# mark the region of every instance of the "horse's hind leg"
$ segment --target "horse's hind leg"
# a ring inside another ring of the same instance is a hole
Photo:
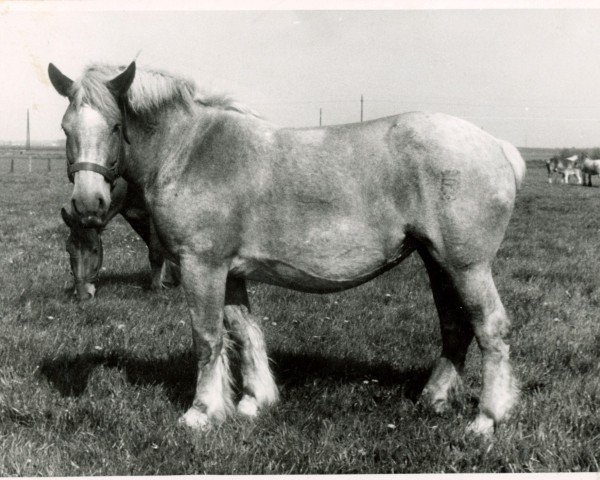
[[[468,430],[473,433],[484,434],[491,433],[495,424],[501,422],[507,415],[516,402],[518,395],[518,389],[516,380],[513,375],[509,360],[509,346],[505,341],[510,329],[510,322],[495,286],[491,273],[490,264],[475,267],[467,271],[461,272],[457,275],[457,282],[470,315],[476,339],[482,354],[482,391],[479,404],[479,413],[476,418],[469,426]]]
[[[228,278],[224,312],[226,321],[239,348],[243,395],[237,407],[238,412],[247,416],[255,416],[260,408],[275,403],[278,398],[278,391],[270,370],[262,331],[250,312],[249,302],[245,283],[243,279]]]
[[[426,397],[434,401],[444,401],[451,387],[456,385],[458,376],[463,364],[469,342],[474,334],[482,353],[482,392],[479,405],[479,413],[476,418],[469,426],[468,431],[479,434],[487,434],[492,432],[495,425],[504,419],[517,399],[517,389],[509,361],[509,347],[505,341],[509,331],[510,323],[493,282],[489,263],[483,263],[460,268],[444,268],[427,255],[423,255],[430,275],[442,326],[443,347],[442,355],[425,390]]]

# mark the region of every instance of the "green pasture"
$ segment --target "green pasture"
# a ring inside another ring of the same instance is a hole
[[[493,267],[498,288],[513,322],[510,354],[523,392],[511,419],[489,440],[466,437],[463,431],[475,414],[480,385],[480,354],[474,344],[469,353],[463,398],[441,417],[418,404],[419,393],[441,348],[438,323],[424,267],[416,254],[384,276],[353,290],[325,296],[303,294],[261,284],[250,284],[251,303],[265,333],[272,365],[281,393],[281,402],[252,422],[238,417],[207,433],[191,432],[177,426],[177,419],[192,401],[195,373],[187,308],[180,288],[152,294],[146,246],[120,218],[104,234],[105,257],[96,299],[80,306],[73,298],[65,242],[68,231],[58,212],[70,193],[62,155],[51,151],[37,157],[31,174],[21,162],[17,171],[9,174],[9,155],[0,155],[0,476],[65,476],[82,475],[375,473],[599,471],[600,455],[600,188],[548,184],[540,151],[527,151],[528,173],[504,241]],[[45,155],[52,156],[50,173]]]

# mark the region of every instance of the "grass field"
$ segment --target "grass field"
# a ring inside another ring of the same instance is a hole
[[[0,160],[0,476],[142,475],[165,474],[492,472],[599,471],[600,457],[600,189],[548,184],[540,151],[527,151],[528,173],[505,239],[494,266],[498,288],[514,324],[511,345],[513,364],[522,385],[522,396],[511,420],[500,427],[491,441],[465,437],[464,427],[475,415],[479,390],[480,354],[474,345],[469,352],[464,400],[443,416],[434,415],[416,402],[440,347],[437,319],[423,264],[416,254],[390,273],[354,290],[327,296],[307,295],[259,284],[250,284],[252,305],[263,325],[282,401],[253,422],[235,418],[210,433],[192,433],[175,425],[178,417],[191,402],[195,375],[187,311],[180,288],[153,295],[148,289],[149,273],[145,246],[121,219],[112,224],[104,235],[105,260],[96,300],[80,305],[72,299],[65,243],[67,232],[58,211],[70,192],[61,158],[55,159],[49,174],[42,158],[31,175],[23,169],[9,175],[5,157]]]

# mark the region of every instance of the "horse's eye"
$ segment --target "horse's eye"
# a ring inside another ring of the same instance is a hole
[[[121,124],[116,124],[113,128],[112,132],[115,133],[117,133],[121,127]]]

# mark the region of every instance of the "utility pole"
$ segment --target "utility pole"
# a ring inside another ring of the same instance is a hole
[[[320,108],[319,111],[319,126],[322,126],[322,108]]]
[[[30,174],[32,171],[32,159],[30,151],[31,146],[30,139],[30,126],[29,109],[27,109],[27,132],[26,147],[26,151],[28,151],[28,168]]]
[[[27,109],[27,117],[26,136],[26,150],[30,150],[31,146],[30,141],[30,124],[29,109]]]
[[[363,105],[364,101],[363,96],[361,93],[361,97],[360,101],[361,105],[360,118],[360,122],[363,122]]]

